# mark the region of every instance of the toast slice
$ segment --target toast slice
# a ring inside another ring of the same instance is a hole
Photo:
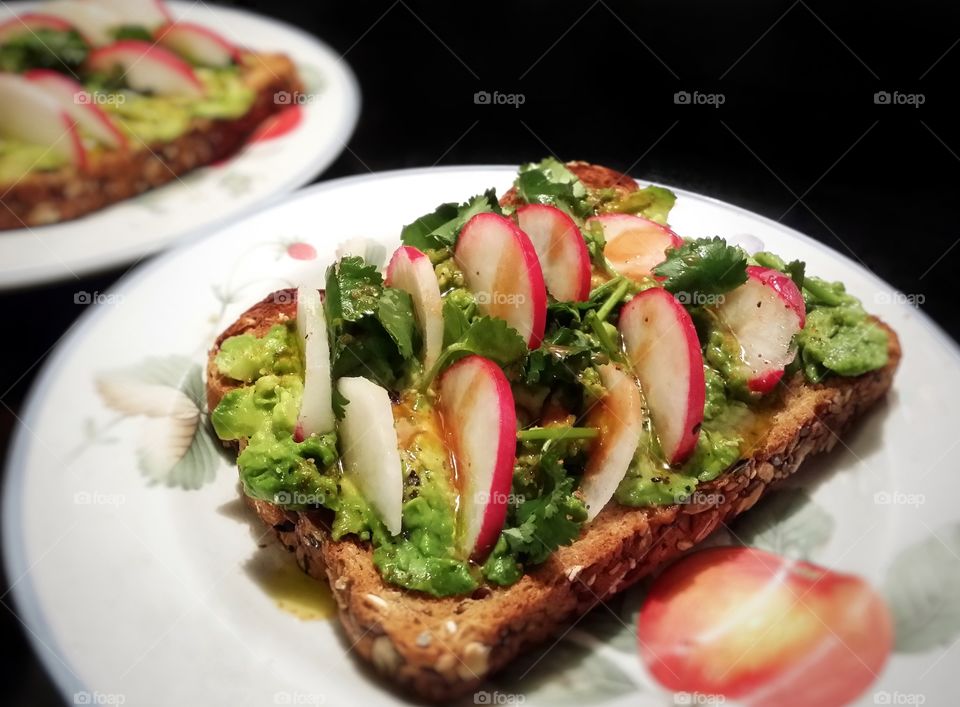
[[[373,563],[371,547],[355,538],[334,542],[328,531],[331,517],[325,512],[291,512],[266,502],[244,498],[296,559],[305,572],[331,586],[350,647],[394,683],[424,699],[442,703],[476,690],[488,676],[505,667],[524,651],[561,633],[577,618],[704,540],[712,531],[752,507],[768,490],[796,472],[808,456],[832,449],[849,425],[885,396],[890,387],[902,353],[895,333],[883,324],[890,337],[888,366],[856,378],[833,378],[814,386],[798,374],[785,383],[785,390],[767,416],[766,429],[759,434],[753,453],[715,480],[697,488],[704,503],[630,509],[611,502],[572,545],[557,549],[546,563],[528,570],[520,581],[506,588],[483,586],[470,596],[436,598],[384,583]],[[207,372],[207,397],[210,410],[238,383],[220,375],[213,361],[224,339],[241,334],[264,335],[273,325],[296,317],[296,298],[292,290],[279,297],[276,293],[248,310],[219,337],[210,351]],[[627,191],[636,188],[633,180],[605,168],[573,162],[568,166],[590,186],[610,186]]]
[[[29,174],[15,184],[2,187],[3,195],[0,201],[0,231],[45,225],[75,219],[168,183],[192,170],[230,157],[241,149],[249,137],[263,121],[286,106],[274,99],[279,92],[295,93],[303,90],[295,65],[286,55],[245,53],[241,59],[242,80],[257,94],[246,115],[232,120],[195,118],[187,131],[172,141],[146,145],[133,142],[128,152],[108,151],[92,157],[89,165],[83,172],[71,167]]]

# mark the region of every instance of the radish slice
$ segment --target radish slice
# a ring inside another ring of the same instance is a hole
[[[11,74],[0,74],[0,135],[29,144],[46,147],[51,153],[58,155],[79,169],[85,168],[87,160],[86,152],[74,122],[54,99],[22,77]]]
[[[463,272],[467,287],[476,297],[480,311],[486,315],[501,319],[518,332],[532,349],[539,347],[544,334],[546,319],[546,290],[540,265],[536,252],[528,236],[513,221],[492,213],[482,213],[473,217],[462,230],[455,248],[454,259]]]
[[[304,355],[304,385],[302,402],[297,429],[301,439],[314,434],[320,434],[332,431],[335,425],[335,420],[332,404],[332,386],[329,345],[324,311],[320,294],[316,289],[302,287],[298,289],[297,312],[297,327]]]
[[[54,0],[54,1],[42,3],[43,13],[61,18],[77,29],[80,34],[93,46],[105,46],[113,41],[113,30],[123,24],[120,16],[108,9],[94,3],[77,0]]]
[[[439,385],[439,408],[447,437],[455,459],[460,489],[460,546],[464,555],[482,559],[495,544],[505,521],[509,495],[511,491],[516,445],[516,416],[513,395],[508,381],[500,368],[493,362],[478,356],[469,356],[457,362],[442,374]]]
[[[337,384],[340,394],[349,401],[339,427],[341,440],[344,476],[354,483],[364,498],[376,510],[391,535],[400,534],[402,525],[403,473],[390,398],[386,390],[366,378],[340,378]]]
[[[606,243],[604,254],[611,266],[619,273],[635,280],[651,277],[654,268],[666,259],[665,253],[668,249],[680,247],[683,243],[682,239],[670,229],[647,219],[629,214],[605,214],[588,219],[587,223],[599,223],[602,227]]]
[[[88,57],[87,63],[90,70],[107,73],[120,69],[128,85],[136,91],[152,92],[161,95],[173,95],[202,96],[206,90],[190,65],[185,61],[166,49],[140,40],[122,40],[97,50]]]
[[[93,98],[80,83],[56,71],[45,69],[36,69],[25,72],[23,76],[34,85],[40,88],[57,102],[64,111],[75,121],[80,129],[99,143],[116,150],[128,148],[128,140],[105,111],[95,104]]]
[[[45,30],[65,32],[75,29],[71,23],[58,16],[40,13],[25,13],[0,23],[0,44],[6,43],[15,38]]]
[[[587,425],[600,429],[600,435],[594,444],[591,455],[581,481],[581,492],[588,509],[588,521],[593,520],[609,501],[627,472],[636,452],[642,432],[643,418],[641,395],[635,378],[612,364],[605,364],[598,368],[606,393],[589,412]]]
[[[403,290],[411,296],[417,321],[423,341],[423,371],[431,371],[439,357],[443,346],[443,328],[442,299],[434,269],[430,259],[421,251],[410,246],[401,246],[394,254],[388,266],[386,280],[387,285]]]
[[[701,349],[694,324],[689,314],[670,293],[658,286],[639,293],[621,311],[619,327],[623,337],[627,355],[640,382],[663,453],[670,464],[680,464],[694,451],[703,419],[705,399],[705,382]]]
[[[566,213],[552,206],[539,204],[530,204],[519,208],[516,212],[520,228],[528,236],[536,251],[542,270],[547,290],[558,301],[584,301],[589,297],[591,280],[591,262],[584,238],[576,224]]]
[[[792,344],[793,338],[805,325],[805,305],[801,292],[790,277],[776,270],[751,265],[747,269],[748,281],[726,296],[716,311],[720,325],[734,337],[739,345],[743,362],[749,372],[748,387],[756,393],[769,393],[782,378],[786,367],[793,361],[796,352]]]
[[[144,27],[150,29],[171,22],[173,18],[171,13],[164,0],[85,0],[89,3],[97,5],[117,15],[121,20],[120,24]]]
[[[191,23],[177,22],[162,26],[155,31],[154,36],[159,44],[196,64],[214,67],[228,67],[238,60],[240,55],[237,48],[221,36],[206,27]]]

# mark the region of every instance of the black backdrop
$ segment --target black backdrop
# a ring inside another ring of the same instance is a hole
[[[363,113],[347,149],[321,179],[413,166],[521,162],[552,154],[610,165],[638,176],[700,191],[782,221],[856,259],[915,300],[956,339],[960,334],[954,273],[960,264],[957,187],[960,183],[960,123],[954,110],[960,64],[960,14],[945,3],[830,3],[817,0],[664,3],[638,2],[426,2],[417,0],[328,2],[251,0],[229,3],[281,18],[323,38],[355,69],[363,95]],[[50,347],[84,309],[72,303],[78,282],[0,296],[0,309],[10,331],[0,368],[0,453],[16,422],[16,413]],[[27,705],[60,703],[27,649],[17,617],[0,607],[3,642],[17,658],[9,663],[7,703]],[[101,292],[124,273],[120,270],[86,279],[81,289]],[[477,92],[488,92],[491,103],[477,103]]]

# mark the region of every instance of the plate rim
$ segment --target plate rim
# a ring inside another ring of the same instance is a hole
[[[72,344],[81,340],[104,317],[110,316],[110,308],[88,308],[58,340],[28,391],[3,464],[2,503],[2,543],[3,567],[10,583],[8,594],[12,596],[14,607],[8,607],[24,628],[32,650],[62,695],[70,701],[79,692],[89,690],[61,650],[35,594],[26,555],[25,536],[22,532],[23,506],[20,502],[26,477],[24,460],[30,448],[30,437],[26,430],[30,429],[59,370],[74,348]],[[386,179],[435,173],[472,172],[516,172],[517,165],[458,165],[396,169],[349,176],[326,181],[289,193],[260,211],[257,215],[286,208],[290,203],[349,186]],[[693,197],[763,222],[767,225],[781,229],[804,244],[839,260],[858,271],[876,285],[899,291],[863,265],[816,239],[770,218],[720,199],[658,181],[652,182],[671,189],[680,197]],[[221,231],[236,225],[237,219],[176,245],[124,274],[107,292],[121,295],[146,277],[206,239],[216,237]],[[919,323],[960,365],[960,343],[955,341],[921,308],[911,308]],[[633,178],[645,184],[650,180]]]
[[[325,41],[290,23],[236,6],[213,5],[211,9],[217,12],[231,13],[272,26],[301,38],[329,57],[341,73],[345,90],[345,107],[330,144],[302,169],[281,182],[272,194],[240,204],[236,212],[217,221],[187,229],[170,240],[137,250],[113,250],[108,257],[86,257],[67,265],[80,280],[132,262],[136,268],[140,261],[164,251],[192,243],[206,235],[282,202],[286,197],[298,191],[334,163],[347,147],[358,125],[362,107],[362,93],[358,79],[347,60]],[[19,291],[23,289],[68,282],[72,272],[51,271],[49,266],[35,265],[26,269],[7,274],[0,272],[0,293]],[[41,228],[28,227],[0,233],[0,238],[10,235],[42,237]],[[33,0],[26,2],[3,2],[4,9],[26,10],[39,4]],[[167,0],[176,9],[193,7],[185,0]],[[83,219],[97,217],[98,211],[63,223],[76,223]]]

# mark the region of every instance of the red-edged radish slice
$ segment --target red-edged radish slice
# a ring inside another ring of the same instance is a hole
[[[173,21],[172,15],[164,0],[85,0],[90,3],[98,5],[103,8],[116,14],[121,20],[120,24],[143,27],[148,29],[152,29],[160,25],[169,23]]]
[[[177,22],[159,27],[154,33],[154,37],[160,45],[170,50],[196,64],[215,67],[228,67],[238,60],[240,54],[237,48],[217,33],[201,25],[183,22]]]
[[[0,23],[0,44],[6,43],[15,38],[25,35],[34,34],[39,31],[44,30],[66,32],[75,29],[71,23],[58,16],[41,13],[25,13]]]
[[[205,89],[190,64],[166,49],[140,40],[122,40],[92,52],[87,61],[88,68],[93,71],[109,73],[117,69],[123,72],[126,83],[135,90],[155,93],[161,95],[203,96]]]
[[[340,378],[337,384],[340,394],[349,401],[339,426],[344,476],[351,481],[379,515],[390,533],[395,536],[400,533],[402,524],[403,482],[402,468],[391,403],[388,392],[367,378]]]
[[[600,215],[589,219],[587,223],[599,223],[602,227],[606,243],[604,254],[607,260],[616,271],[623,275],[636,280],[652,276],[653,269],[666,259],[665,253],[668,249],[680,247],[683,243],[682,239],[670,229],[647,219],[634,215],[613,213]]]
[[[705,398],[705,382],[701,349],[694,324],[689,314],[673,295],[656,286],[640,293],[621,310],[619,328],[624,340],[627,355],[640,382],[663,453],[670,464],[680,464],[694,451],[703,419]]]
[[[0,136],[11,138],[26,143],[45,147],[52,153],[60,156],[79,169],[86,168],[87,156],[74,122],[54,99],[22,77],[11,74],[0,74]]]
[[[81,131],[100,143],[112,149],[119,150],[128,148],[127,138],[108,115],[95,103],[93,98],[80,83],[56,71],[47,69],[33,69],[22,74],[26,79],[52,97],[76,122]]]
[[[804,327],[806,310],[801,292],[790,277],[776,270],[749,265],[747,282],[726,295],[716,311],[721,326],[735,338],[740,347],[742,359],[748,371],[748,387],[755,392],[765,393],[774,389],[783,376],[785,369],[794,359],[796,352],[792,345],[793,337]]]
[[[547,291],[558,301],[584,301],[589,298],[591,279],[591,262],[584,238],[575,222],[564,212],[553,206],[538,204],[521,206],[516,212],[520,228],[526,233],[535,248],[542,270]]]
[[[120,16],[108,9],[93,3],[80,0],[54,0],[41,5],[43,13],[61,18],[71,25],[93,46],[105,46],[113,41],[113,30],[123,24]]]
[[[417,322],[420,329],[423,342],[423,371],[430,371],[438,359],[443,347],[443,325],[442,300],[433,265],[428,257],[422,251],[410,246],[401,246],[394,254],[387,268],[385,284],[406,291],[411,297]]]
[[[311,287],[300,287],[297,293],[297,327],[304,355],[304,387],[297,429],[299,438],[303,439],[313,434],[322,434],[332,431],[335,426],[335,418],[332,406],[332,385],[329,344],[322,300],[318,290]]]
[[[516,445],[516,418],[514,400],[509,382],[497,364],[478,356],[470,356],[457,362],[442,374],[439,384],[439,408],[450,447],[455,458],[461,495],[459,512],[460,546],[464,555],[482,559],[495,544],[505,521],[509,495],[511,491]]]
[[[627,472],[636,452],[642,432],[643,418],[642,401],[637,382],[633,375],[622,370],[613,364],[604,364],[597,369],[606,392],[589,412],[586,425],[599,428],[599,438],[594,442],[591,454],[581,481],[581,491],[588,510],[588,521],[593,520],[609,501]]]
[[[518,332],[533,350],[542,342],[546,320],[546,291],[541,268],[535,249],[527,235],[509,219],[492,213],[482,213],[473,217],[462,230],[455,248],[454,259],[464,274],[466,286],[476,297],[480,311],[486,315],[501,319]]]

